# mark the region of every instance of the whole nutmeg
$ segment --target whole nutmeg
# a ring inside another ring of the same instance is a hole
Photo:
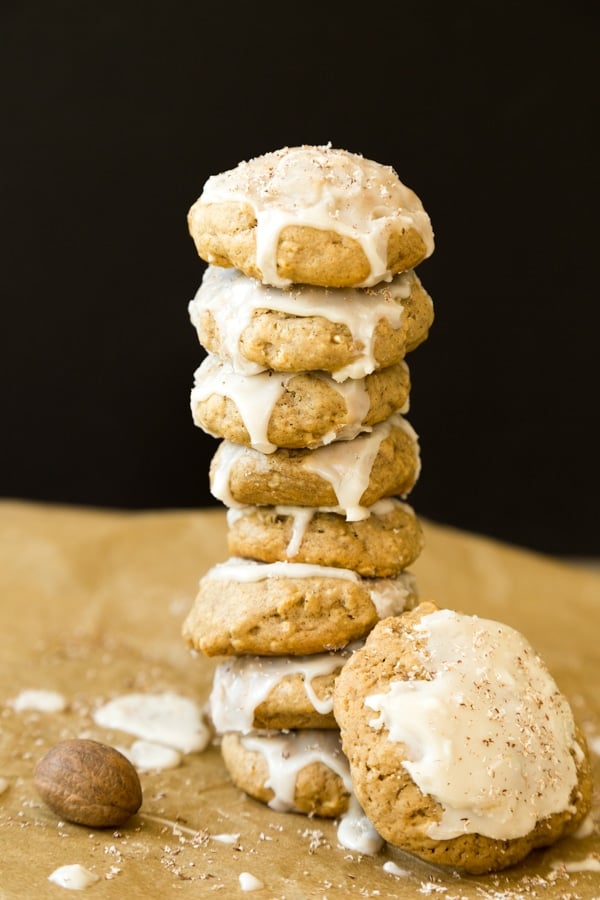
[[[58,742],[37,763],[34,776],[34,784],[41,797],[52,810],[63,819],[78,824],[99,828],[119,826],[138,811],[142,803],[142,789],[137,771],[124,755],[112,747],[93,740],[83,739],[71,739]]]

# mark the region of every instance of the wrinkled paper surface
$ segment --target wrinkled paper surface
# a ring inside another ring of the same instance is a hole
[[[387,846],[375,857],[358,856],[338,845],[336,823],[294,814],[276,813],[233,788],[214,743],[202,752],[184,755],[180,767],[140,775],[145,796],[141,811],[120,829],[96,830],[63,822],[39,799],[32,780],[35,764],[53,744],[64,738],[87,737],[121,746],[131,746],[133,736],[99,727],[92,712],[108,700],[133,692],[174,692],[205,706],[216,662],[192,655],[181,643],[181,626],[204,571],[227,557],[225,510],[125,513],[5,501],[0,508],[0,898],[57,898],[65,890],[47,879],[58,866],[80,864],[100,877],[86,890],[91,898],[236,897],[245,894],[239,876],[246,872],[264,884],[252,896],[288,900],[311,898],[413,898],[426,894],[446,898],[600,898],[600,574],[453,529],[424,521],[426,548],[411,569],[417,576],[421,599],[504,622],[520,630],[540,652],[570,703],[592,746],[596,781],[592,832],[534,853],[517,868],[493,875],[467,877],[429,865]],[[56,691],[65,697],[64,711],[16,710],[11,701],[26,689]],[[396,873],[384,870],[385,862],[394,862]]]

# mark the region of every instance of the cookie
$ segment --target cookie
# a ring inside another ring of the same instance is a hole
[[[534,848],[547,845],[575,831],[590,809],[591,798],[591,772],[586,742],[576,726],[567,700],[559,691],[545,665],[523,636],[505,624],[422,603],[411,611],[379,622],[341,671],[334,685],[334,714],[340,727],[344,751],[349,761],[356,796],[376,829],[387,842],[430,862],[478,874],[502,869],[523,859]]]
[[[221,358],[230,360],[235,370],[244,374],[253,374],[268,369],[281,372],[324,371],[331,373],[336,381],[363,377],[376,369],[395,364],[426,340],[434,318],[433,302],[413,270],[396,276],[391,283],[368,289],[329,289],[301,286],[283,290],[264,286],[236,271],[209,266],[205,271],[200,288],[188,306],[190,320],[203,347]]]
[[[247,505],[333,507],[352,522],[369,516],[368,508],[382,498],[396,495],[405,497],[414,486],[420,473],[420,455],[417,435],[404,417],[396,413],[386,421],[375,426],[371,433],[358,435],[351,441],[340,441],[315,449],[279,449],[268,455],[244,446],[222,441],[211,461],[209,472],[211,494],[228,508]]]
[[[434,251],[434,240],[430,220],[418,196],[400,180],[393,168],[339,148],[307,145],[283,148],[240,163],[237,167],[210,177],[188,214],[188,226],[199,256],[210,264],[235,268],[262,282],[280,287],[295,283],[337,287],[373,285],[417,265]]]
[[[361,645],[358,641],[339,651],[301,656],[270,657],[246,656],[227,659],[216,667],[209,702],[209,713],[216,732],[222,734],[231,731],[246,733],[257,730],[290,730],[322,728],[338,728],[333,713],[333,687],[335,678],[353,651]]]
[[[338,731],[328,730],[308,730],[299,732],[242,735],[232,732],[224,735],[221,740],[221,752],[226,767],[235,786],[279,812],[296,812],[327,818],[336,818],[348,810],[352,790],[347,761],[342,753]]]
[[[249,654],[263,656],[305,655],[340,649],[363,637],[380,618],[401,611],[416,600],[415,577],[407,571],[394,579],[363,579],[351,570],[292,563],[261,563],[232,557],[211,569],[202,577],[195,601],[183,624],[183,640],[189,647],[211,657]]]
[[[409,369],[404,362],[380,370],[360,379],[348,380],[340,384],[323,372],[285,373],[264,372],[253,375],[244,375],[233,370],[231,363],[209,354],[196,371],[190,402],[194,423],[211,435],[253,448],[263,453],[270,453],[279,448],[313,448],[330,443],[334,440],[349,440],[400,411],[407,412],[410,387]]]
[[[424,541],[422,527],[413,509],[407,504],[394,497],[378,501],[369,508],[369,517],[356,522],[348,522],[345,517],[322,508],[300,507],[245,507],[241,509],[229,509],[227,513],[229,553],[233,556],[251,558],[266,562],[285,561],[348,568],[365,577],[393,577],[411,565],[421,553]]]

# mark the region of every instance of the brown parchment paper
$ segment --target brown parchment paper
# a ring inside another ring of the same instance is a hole
[[[335,823],[275,812],[242,794],[230,784],[217,747],[185,756],[179,768],[141,775],[145,798],[140,812],[119,830],[94,830],[61,822],[39,799],[33,785],[34,764],[58,739],[86,736],[127,747],[134,740],[130,735],[106,731],[93,723],[92,709],[112,698],[132,691],[159,692],[167,690],[206,703],[215,662],[191,656],[179,637],[182,623],[204,570],[227,557],[224,510],[122,513],[14,502],[0,503],[0,775],[7,787],[0,794],[0,898],[57,898],[67,890],[47,880],[58,866],[80,863],[101,878],[86,890],[91,898],[242,897],[239,875],[247,871],[265,884],[253,896],[286,900],[353,897],[410,898],[427,895],[455,898],[600,898],[600,841],[600,803],[596,787],[592,833],[532,854],[525,863],[504,873],[483,877],[461,877],[386,847],[374,858],[352,854],[337,844]],[[600,779],[600,574],[425,521],[426,548],[413,567],[423,599],[506,622],[523,632],[545,659],[594,747],[596,786]],[[60,691],[69,703],[64,712],[15,711],[10,700],[29,687]],[[382,866],[390,859],[405,872],[401,876],[386,872]],[[239,833],[236,843],[226,844],[214,836]]]

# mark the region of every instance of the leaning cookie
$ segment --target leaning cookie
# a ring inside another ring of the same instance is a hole
[[[546,666],[521,634],[504,624],[423,603],[411,611],[380,621],[341,671],[334,686],[334,711],[350,766],[355,792],[371,822],[385,840],[430,862],[476,874],[503,869],[522,860],[532,849],[550,844],[575,831],[588,812],[591,804],[591,770],[585,740],[576,726],[567,700],[559,691]]]
[[[296,283],[330,286],[367,286],[391,279],[393,275],[417,265],[434,251],[434,240],[430,220],[418,196],[400,180],[393,168],[339,148],[306,145],[286,147],[240,163],[237,167],[210,177],[188,215],[188,227],[200,257],[211,264],[235,268],[265,283],[280,286]]]
[[[215,668],[209,701],[209,713],[217,735],[232,731],[246,733],[257,730],[285,730],[338,728],[333,713],[333,689],[335,678],[353,651],[362,645],[358,641],[339,651],[303,656],[239,656],[226,659]]]
[[[369,517],[368,508],[382,498],[393,496],[405,497],[415,485],[420,473],[420,455],[418,437],[406,419],[397,413],[374,427],[370,434],[361,434],[351,441],[339,441],[314,449],[279,449],[268,455],[244,446],[222,441],[212,459],[209,471],[211,493],[226,506],[232,508],[246,505],[336,507],[350,522]]]
[[[231,558],[209,570],[201,580],[195,601],[183,624],[183,640],[189,647],[211,657],[249,654],[263,656],[302,655],[340,649],[365,636],[379,619],[414,605],[417,594],[414,576],[407,571],[393,579],[363,579],[351,570],[292,563],[261,563],[243,559]]]
[[[194,423],[210,434],[269,454],[278,448],[314,448],[340,439],[349,440],[388,418],[395,412],[406,412],[410,389],[409,369],[404,362],[377,371],[361,379],[352,379],[338,384],[324,372],[281,373],[267,372],[247,376],[234,371],[231,363],[209,354],[196,371],[190,402]]]
[[[322,508],[278,506],[274,507],[252,506],[227,510],[228,532],[227,536],[229,553],[233,556],[251,558],[266,562],[286,561],[352,569],[363,577],[393,577],[408,567],[419,557],[424,545],[423,529],[412,507],[396,498],[388,498],[377,501],[370,509],[368,517],[351,523],[342,515]]]
[[[352,790],[347,761],[342,753],[338,731],[328,730],[307,730],[298,732],[241,735],[234,732],[226,733],[221,740],[221,751],[224,762],[234,784],[250,796],[281,812],[296,812],[327,818],[336,818],[348,811]]]
[[[203,347],[221,358],[230,360],[236,371],[251,374],[268,369],[281,372],[324,371],[331,373],[336,381],[363,377],[376,369],[395,364],[426,340],[434,318],[433,302],[413,270],[396,276],[390,284],[384,283],[369,289],[330,289],[302,286],[285,289],[267,287],[235,270],[227,270],[209,266],[205,271],[200,288],[188,306],[190,320]]]

